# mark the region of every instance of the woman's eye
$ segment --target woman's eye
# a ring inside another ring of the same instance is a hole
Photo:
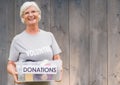
[[[29,12],[25,12],[24,14],[27,15],[25,14],[29,14]]]
[[[30,12],[25,12],[24,15],[28,15],[30,13],[36,13],[38,11],[32,11]]]
[[[30,13],[35,13],[37,11],[33,11]]]

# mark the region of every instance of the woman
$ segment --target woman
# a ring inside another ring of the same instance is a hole
[[[61,53],[61,50],[58,45],[52,33],[51,32],[47,32],[39,28],[38,24],[41,18],[41,12],[38,6],[35,2],[31,1],[32,2],[28,1],[21,6],[20,13],[21,21],[26,25],[26,29],[21,33],[15,36],[13,40],[10,48],[10,52],[8,64],[7,69],[10,74],[14,77],[14,81],[18,84],[20,83],[17,78],[17,75],[15,62],[19,62],[34,61],[41,61],[46,59],[49,60],[56,60],[60,59],[59,53]],[[40,85],[47,85],[50,83],[42,83]]]

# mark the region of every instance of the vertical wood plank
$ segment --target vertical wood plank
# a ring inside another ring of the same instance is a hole
[[[50,31],[50,0],[35,0],[39,6],[41,10],[41,14],[42,12],[41,17],[41,22],[40,20],[39,24],[40,29],[42,29],[46,31]]]
[[[7,33],[7,38],[8,36],[6,45],[7,46],[6,53],[6,58],[7,56],[6,62],[8,62],[9,52],[11,43],[13,38],[15,34],[15,24],[14,26],[15,18],[15,1],[13,0],[9,1],[11,0],[6,0],[9,2],[6,3],[7,11],[6,10],[7,14],[6,19],[7,17],[6,22],[7,29],[6,27]],[[9,74],[8,75],[8,81],[6,82],[6,79],[5,81],[7,84],[3,84],[6,85],[14,85],[14,81],[12,76]],[[4,67],[7,68],[7,67],[8,66]],[[5,42],[4,41],[4,43],[5,43]]]
[[[6,36],[7,38],[6,33],[6,20],[5,22],[6,18],[6,9],[8,8],[3,5],[8,1],[4,1],[2,0],[0,6],[0,12],[1,10],[0,17],[0,23],[1,21],[0,25],[2,29],[1,28],[0,35],[0,40],[2,40],[2,42],[0,44],[0,59],[1,57],[0,62],[0,73],[1,71],[0,76],[0,82],[2,85],[7,83],[4,81],[7,80],[6,69],[5,70],[6,62],[6,56],[5,54],[6,46],[5,47],[6,42]],[[4,42],[5,42],[5,43],[4,43]]]
[[[70,85],[89,85],[89,67],[90,69],[89,65],[90,61],[89,56],[89,52],[90,48],[89,43],[90,39],[89,41],[89,0],[69,0],[69,23],[70,39]]]
[[[108,3],[108,85],[119,85],[120,83],[120,1],[118,0],[109,0]]]
[[[7,28],[11,25],[8,25],[13,23],[9,22],[9,19],[11,18],[7,17],[11,15],[12,17],[12,11],[8,13],[8,11],[10,8],[9,7],[12,3],[11,1],[10,5],[6,4],[8,3],[8,0],[1,0],[0,7],[0,84],[3,85],[7,85],[8,76],[7,73],[6,67],[7,67],[8,53],[8,38],[9,40],[8,32],[9,28]]]
[[[22,32],[24,29],[25,31],[25,25],[21,22],[20,15],[20,9],[21,5],[27,0],[15,0],[15,23],[14,21],[15,25],[15,35]]]
[[[69,24],[68,18],[68,14],[69,16],[68,11],[68,0],[51,0],[51,22],[50,20],[51,24],[51,28],[50,30],[54,35],[59,45],[62,50],[62,52],[61,57],[63,61],[63,65],[64,69],[62,82],[56,84],[59,85],[69,85],[69,33],[68,22]]]
[[[6,71],[4,71],[5,69],[6,62],[5,62],[6,61],[5,58],[6,57],[4,53],[4,51],[6,50],[6,46],[5,46],[5,43],[6,43],[5,41],[6,41],[6,38],[7,36],[6,36],[6,22],[5,19],[6,19],[6,9],[7,9],[4,5],[5,4],[5,1],[2,0],[0,4],[0,11],[1,11],[0,16],[1,19],[0,19],[0,22],[1,22],[0,25],[2,29],[1,29],[1,31],[0,31],[0,40],[2,40],[0,44],[0,57],[1,59],[0,59],[0,71],[1,73],[0,73],[0,82],[1,84],[6,84],[6,82],[4,81],[5,80],[7,75],[5,75]],[[6,1],[7,2],[7,1]],[[4,42],[5,42],[5,43]]]
[[[107,42],[107,8],[106,3],[107,5],[107,0],[91,0],[90,3],[90,85],[107,85],[107,49],[108,51]]]

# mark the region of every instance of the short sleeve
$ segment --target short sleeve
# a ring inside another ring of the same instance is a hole
[[[51,44],[53,51],[54,56],[55,55],[61,53],[62,52],[54,36],[51,32],[50,34],[52,39],[52,46]]]
[[[19,54],[18,50],[16,48],[16,41],[17,40],[13,39],[10,47],[9,57],[8,60],[15,61],[16,62],[18,60]]]

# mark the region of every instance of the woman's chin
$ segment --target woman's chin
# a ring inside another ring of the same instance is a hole
[[[28,22],[28,25],[33,25],[37,23],[36,21],[32,21]]]

